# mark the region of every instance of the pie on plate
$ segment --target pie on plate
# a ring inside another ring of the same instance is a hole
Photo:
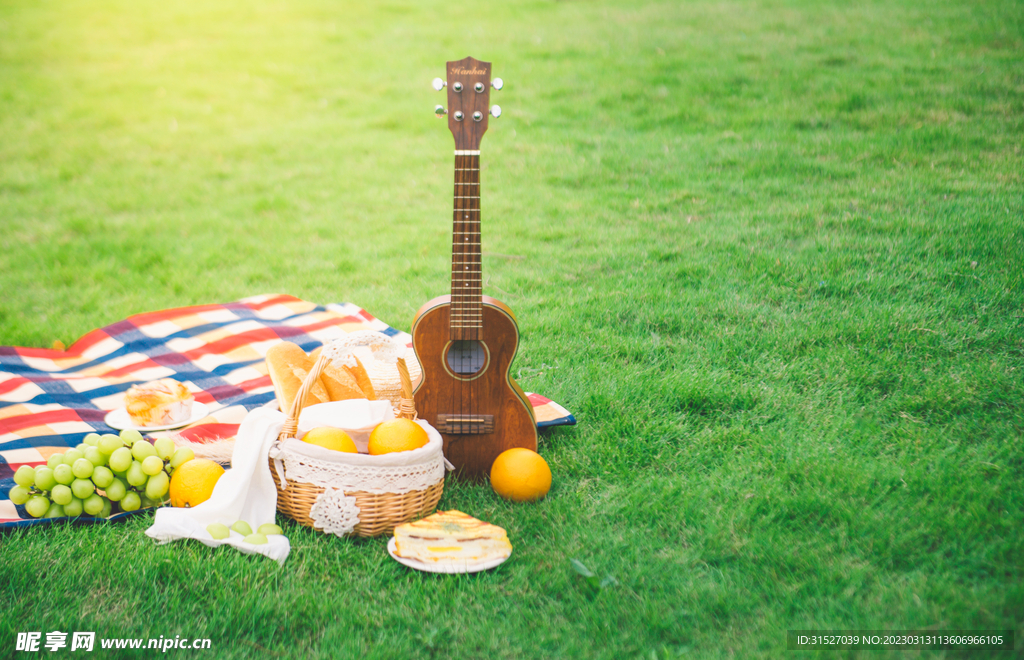
[[[472,517],[458,510],[438,512],[421,520],[396,526],[394,534],[394,557],[405,564],[428,570],[432,567],[449,566],[470,568],[485,565],[491,567],[501,563],[511,555],[512,547],[504,529]],[[457,572],[445,570],[437,572]]]

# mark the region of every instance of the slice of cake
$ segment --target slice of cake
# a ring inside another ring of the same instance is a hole
[[[503,528],[479,520],[457,510],[436,513],[418,521],[396,526],[394,533],[397,555],[403,558],[419,560],[425,563],[454,562],[472,564],[508,557],[513,549]]]

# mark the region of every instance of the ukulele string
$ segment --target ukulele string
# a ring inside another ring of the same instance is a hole
[[[464,213],[463,218],[466,225],[466,231],[472,231],[472,202],[469,198],[468,183],[472,178],[472,156],[466,156],[467,166],[464,172],[462,191]],[[463,425],[471,409],[471,389],[464,378],[468,371],[467,356],[471,351],[466,349],[471,346],[467,338],[463,345],[462,360],[462,369],[463,375],[462,386],[463,390],[462,405]],[[470,313],[472,296],[463,296],[463,324],[466,329],[463,334],[464,338],[471,337],[470,322]],[[464,255],[463,275],[467,285],[471,284],[469,265],[472,253],[471,241],[464,241],[466,248]],[[471,286],[466,286],[465,289],[471,290]],[[464,425],[463,430],[467,430]]]
[[[477,288],[478,265],[476,260],[479,253],[479,193],[473,184],[479,182],[479,156],[469,156],[470,166],[468,179],[464,194],[468,202],[467,222],[471,231],[466,270],[469,274],[470,308],[467,317],[470,329],[468,335],[471,339],[467,353],[467,365],[464,370],[475,376],[475,360],[479,344]],[[465,415],[473,418],[475,410],[477,381],[475,377],[468,385],[467,408]]]
[[[458,395],[459,430],[465,432],[466,390],[465,381],[462,377],[466,371],[465,356],[466,339],[467,297],[468,282],[466,276],[468,268],[467,264],[469,219],[468,206],[466,200],[466,185],[467,173],[470,157],[466,155],[462,155],[459,162],[457,205],[459,209],[460,241],[460,258],[459,272],[461,287],[458,299],[459,305],[459,359],[458,370],[459,374]]]
[[[477,252],[475,245],[478,241],[477,231],[479,227],[479,214],[472,183],[478,179],[478,156],[469,156],[468,181],[464,193],[468,202],[467,222],[472,240],[468,242],[467,269],[471,294],[468,298],[470,303],[466,318],[469,322],[469,330],[468,335],[472,342],[478,341],[478,334],[475,329],[477,320],[476,313],[476,269],[474,259]],[[475,378],[468,386],[467,409],[464,413],[468,416],[472,416],[474,411],[475,393],[474,388],[476,384]],[[476,351],[476,344],[470,343],[467,356],[468,365],[463,369],[467,372],[473,372],[473,363]]]
[[[452,332],[452,343],[451,350],[456,350],[459,333],[458,326],[461,316],[461,309],[459,292],[460,284],[458,276],[460,267],[462,246],[460,241],[462,226],[462,213],[460,198],[461,156],[456,155],[454,176],[455,180],[454,193],[455,222],[454,226],[456,232],[453,238],[453,267],[452,280],[453,284],[451,312],[454,316],[451,320]],[[459,413],[456,404],[456,400],[461,398],[461,392],[456,392],[460,383],[456,383],[456,386],[451,388],[452,399],[449,409],[453,417]]]
[[[467,287],[466,274],[467,251],[465,231],[468,229],[465,194],[466,165],[464,161],[460,169],[460,182],[459,191],[460,221],[462,225],[462,236],[461,266],[459,272],[462,283],[462,294],[459,299],[460,305],[460,311],[459,320],[461,329],[459,334],[460,338],[459,371],[461,376],[465,371],[466,305],[467,300],[465,295]],[[460,430],[464,430],[463,426],[465,418],[465,381],[460,376],[459,383],[459,408]],[[462,156],[463,161],[469,157]]]

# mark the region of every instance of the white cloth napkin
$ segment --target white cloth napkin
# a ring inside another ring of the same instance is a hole
[[[261,554],[283,564],[290,552],[290,542],[282,535],[268,535],[268,544],[256,545],[243,542],[243,535],[233,531],[228,538],[217,540],[212,538],[205,528],[212,523],[222,523],[230,527],[235,521],[246,521],[254,531],[262,524],[275,522],[277,491],[269,468],[268,457],[271,445],[279,434],[285,418],[284,413],[266,408],[257,408],[248,413],[239,428],[232,457],[232,467],[218,480],[210,499],[192,508],[161,508],[157,510],[153,524],[145,533],[161,544],[184,538],[195,539],[211,547],[229,544],[245,554]]]
[[[371,431],[381,422],[394,419],[394,414],[391,403],[387,400],[371,401],[364,399],[353,399],[311,405],[301,411],[297,426],[297,438],[301,439],[310,429],[324,426],[338,428],[347,432],[360,452],[364,454],[368,452],[368,442]]]

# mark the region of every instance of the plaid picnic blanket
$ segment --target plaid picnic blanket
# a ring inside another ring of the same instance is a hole
[[[411,336],[387,325],[356,305],[345,303],[321,306],[286,295],[261,295],[230,303],[197,306],[140,314],[87,334],[66,350],[56,350],[0,346],[0,527],[38,523],[6,497],[13,485],[13,473],[22,465],[41,465],[51,455],[81,443],[87,434],[116,432],[103,422],[108,411],[123,407],[123,393],[134,384],[167,377],[196,385],[195,400],[208,406],[210,415],[175,433],[195,443],[209,443],[233,437],[247,412],[276,398],[264,361],[267,348],[285,338],[308,351],[347,332],[370,329],[394,336],[411,346]],[[573,416],[562,406],[538,394],[529,394],[539,427],[575,424]]]

